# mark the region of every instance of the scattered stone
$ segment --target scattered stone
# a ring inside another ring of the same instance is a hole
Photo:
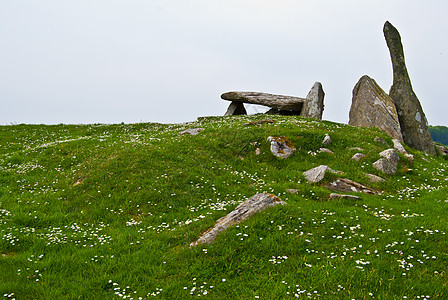
[[[419,100],[413,90],[406,66],[403,48],[400,35],[397,29],[391,23],[385,22],[383,30],[387,45],[389,49],[393,68],[393,84],[389,93],[390,97],[394,99],[399,118],[402,133],[405,144],[411,147],[425,152],[435,157],[435,150],[434,143],[428,128],[427,121]]]
[[[352,147],[348,150],[355,150],[360,151],[364,151],[364,149],[359,147]]]
[[[304,172],[303,174],[308,182],[315,183],[320,181],[325,177],[325,173],[328,171],[332,172],[333,173],[337,173],[337,171],[332,170],[332,169],[325,165],[321,165],[319,166]]]
[[[247,112],[245,108],[243,103],[235,101],[232,101],[227,110],[225,114],[225,116],[234,115],[247,115]]]
[[[278,197],[272,194],[263,193],[259,193],[239,205],[231,212],[227,215],[219,219],[214,226],[206,231],[201,235],[197,241],[191,243],[190,246],[196,246],[200,244],[209,244],[214,241],[219,233],[234,225],[246,220],[256,213],[261,211],[271,206],[282,204],[287,204]]]
[[[300,192],[300,190],[298,189],[286,189],[287,192],[292,194],[296,194]]]
[[[357,161],[358,161],[364,158],[365,156],[365,154],[361,153],[357,153],[350,159]]]
[[[79,178],[73,185],[74,186],[76,186],[82,183],[83,182],[83,178]]]
[[[277,121],[276,120],[270,119],[263,119],[265,120],[255,121],[243,124],[245,126],[259,125],[266,124],[272,124]]]
[[[331,193],[330,196],[331,199],[343,199],[356,200],[360,200],[361,198],[357,196],[353,195],[341,194]]]
[[[326,148],[320,148],[318,151],[322,153],[323,152],[331,154],[334,154],[334,152]]]
[[[271,145],[270,144],[270,149],[273,154],[278,157],[283,159],[287,158],[293,154],[296,150],[296,148],[292,142],[286,137],[285,136],[275,137],[269,136],[268,139]]]
[[[196,135],[203,131],[205,129],[201,128],[194,128],[192,129],[187,129],[183,131],[179,132],[179,135]]]
[[[388,146],[387,142],[381,137],[376,137],[374,140],[374,141],[379,143],[385,146]]]
[[[388,175],[393,174],[396,172],[397,164],[398,166],[399,157],[395,149],[389,149],[382,151],[379,155],[385,158],[380,159],[373,163],[373,167],[378,170]]]
[[[394,149],[395,147],[396,151],[404,155],[408,160],[412,165],[414,162],[414,157],[413,155],[408,153],[403,146],[399,140],[395,139],[393,139]]]
[[[378,176],[372,174],[366,173],[368,174],[365,174],[369,179],[371,182],[378,183],[383,181],[386,180]]]
[[[257,156],[261,154],[261,149],[260,148],[256,148],[255,151],[255,153]]]
[[[313,86],[307,96],[304,104],[300,114],[302,117],[311,118],[322,120],[322,118],[324,107],[324,98],[325,94],[323,90],[321,82],[315,82]]]
[[[444,146],[440,145],[436,145],[436,147],[439,152],[442,156],[446,156],[448,153],[448,148],[447,148]]]
[[[275,109],[289,111],[293,111],[297,113],[295,114],[300,114],[304,103],[306,102],[306,99],[295,97],[290,96],[278,95],[256,92],[238,92],[234,91],[222,94],[221,97],[224,100],[239,102],[244,103],[256,104],[270,107]]]
[[[338,178],[337,180],[331,183],[328,183],[324,185],[325,187],[330,189],[334,191],[345,192],[361,192],[367,194],[378,194],[379,192],[371,188],[346,178]]]
[[[353,92],[352,102],[349,115],[349,125],[361,127],[375,127],[386,132],[391,137],[402,140],[402,137],[398,114],[396,109],[394,100],[377,84],[375,80],[364,74],[355,86]]]
[[[322,140],[322,145],[326,146],[327,145],[331,143],[332,141],[332,140],[329,134],[326,133],[323,142]]]

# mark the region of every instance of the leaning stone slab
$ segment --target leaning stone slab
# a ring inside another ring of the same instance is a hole
[[[256,213],[261,211],[271,206],[279,204],[287,204],[278,197],[272,194],[263,193],[259,193],[242,203],[238,206],[231,212],[227,215],[219,219],[214,226],[206,231],[200,236],[198,240],[190,244],[190,246],[196,246],[200,244],[209,244],[214,241],[219,233],[234,225],[235,225],[249,218]]]
[[[346,178],[339,178],[333,182],[325,184],[325,187],[334,191],[345,192],[361,192],[367,194],[378,194],[379,192],[371,188]]]
[[[256,104],[270,107],[276,109],[280,110],[301,112],[303,105],[306,100],[302,98],[290,96],[278,95],[256,92],[243,92],[233,91],[222,94],[221,97],[223,100],[234,101],[244,103]]]
[[[378,170],[388,175],[395,174],[399,159],[399,157],[395,149],[388,149],[383,151],[379,154],[384,158],[382,158],[373,163],[373,167]]]
[[[406,66],[403,48],[400,35],[397,29],[391,23],[387,22],[384,25],[383,31],[390,54],[393,68],[393,84],[390,90],[389,95],[395,102],[398,113],[403,139],[406,145],[429,154],[435,156],[435,147],[430,133],[428,127],[426,118],[419,100],[413,90]]]
[[[283,136],[277,137],[270,136],[269,135],[268,140],[270,143],[270,149],[272,153],[276,156],[280,158],[285,159],[292,155],[296,150],[296,148],[294,145],[287,137]]]
[[[355,86],[353,92],[352,102],[349,115],[349,125],[361,127],[375,127],[385,132],[390,136],[399,140],[403,140],[400,126],[399,119],[394,100],[377,84],[375,80],[364,74]]]
[[[324,98],[325,94],[323,90],[321,82],[315,82],[313,86],[307,96],[304,104],[300,114],[302,117],[311,118],[322,120],[322,118],[324,107]]]
[[[196,135],[203,131],[205,129],[201,128],[194,128],[192,129],[187,129],[183,131],[179,132],[179,135]]]
[[[247,115],[247,112],[245,108],[243,103],[235,101],[232,101],[227,110],[225,114],[225,116],[234,115]]]
[[[338,173],[338,172],[333,170],[327,166],[325,165],[321,165],[317,167],[304,172],[303,174],[308,182],[313,183],[319,182],[320,181],[325,177],[325,173],[328,171],[334,173]]]

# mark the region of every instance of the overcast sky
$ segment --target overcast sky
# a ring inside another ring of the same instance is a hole
[[[116,123],[156,122],[177,123],[195,120],[199,116],[224,115],[229,102],[220,99],[221,93],[234,90],[263,92],[305,97],[315,81],[322,82],[325,93],[324,119],[347,124],[354,85],[364,73],[375,79],[387,93],[393,80],[391,62],[382,30],[385,21],[389,20],[401,33],[409,75],[430,125],[448,125],[448,100],[446,96],[448,61],[448,0],[438,0],[192,0],[0,0],[0,124],[23,123],[41,124]],[[262,112],[262,107],[252,107],[250,112]]]

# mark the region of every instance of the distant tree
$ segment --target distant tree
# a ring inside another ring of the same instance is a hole
[[[429,130],[434,141],[448,146],[448,127],[442,126],[429,126]]]

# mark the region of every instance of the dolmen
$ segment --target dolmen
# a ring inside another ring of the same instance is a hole
[[[271,94],[258,92],[239,92],[237,91],[227,92],[221,95],[221,98],[231,102],[225,115],[243,115],[247,114],[244,103],[261,105],[271,107],[267,114],[294,115],[321,120],[324,108],[324,93],[321,82],[316,82],[311,89],[306,98]]]

